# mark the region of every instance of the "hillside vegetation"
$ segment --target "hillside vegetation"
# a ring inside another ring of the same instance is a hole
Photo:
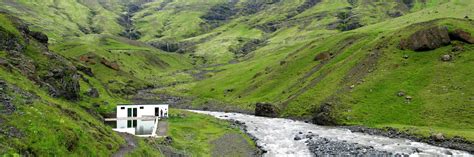
[[[0,139],[1,152],[38,155],[64,154],[68,153],[107,156],[114,152],[124,141],[99,121],[104,115],[112,113],[116,104],[137,101],[169,101],[176,107],[230,111],[253,112],[257,102],[267,102],[277,109],[279,116],[308,120],[325,125],[360,125],[377,128],[392,127],[425,136],[440,132],[448,137],[462,136],[474,142],[474,84],[473,75],[474,44],[465,41],[453,40],[436,48],[420,52],[402,48],[403,41],[420,31],[435,27],[444,28],[450,33],[460,30],[474,35],[474,3],[468,0],[397,0],[393,1],[365,0],[137,0],[130,1],[122,0],[107,1],[101,0],[57,1],[53,0],[1,0],[0,5],[0,78],[3,91],[0,95],[8,98],[0,108]],[[171,136],[178,137],[172,149],[208,152],[204,156],[212,152],[210,148],[197,149],[186,145],[196,142],[183,140],[180,133],[187,129],[178,123]],[[170,119],[170,122],[192,123],[193,119]],[[48,152],[50,147],[65,146],[57,152]],[[146,153],[154,149],[146,147],[135,153]],[[95,138],[100,140],[88,145],[81,143]],[[78,139],[78,144],[65,139]],[[7,134],[18,130],[19,134]],[[442,59],[448,54],[449,60]]]

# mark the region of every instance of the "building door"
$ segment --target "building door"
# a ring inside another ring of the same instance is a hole
[[[159,111],[160,111],[159,107],[155,107],[155,116],[158,117],[159,117]]]

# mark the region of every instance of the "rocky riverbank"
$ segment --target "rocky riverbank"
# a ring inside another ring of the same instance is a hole
[[[236,113],[215,112],[203,111],[192,111],[198,113],[208,114],[218,118],[232,121],[238,125],[244,125],[244,131],[254,137],[255,142],[264,150],[263,156],[321,156],[340,155],[369,156],[373,155],[390,156],[404,156],[409,155],[432,156],[444,156],[448,155],[461,156],[471,156],[468,152],[434,146],[424,143],[416,142],[412,140],[401,138],[392,138],[364,133],[355,132],[343,127],[337,127],[321,126],[289,119],[260,117]]]
[[[388,127],[384,129],[379,129],[369,128],[362,126],[344,126],[343,128],[349,129],[353,132],[358,132],[367,134],[371,135],[375,135],[387,137],[392,138],[400,138],[409,139],[413,141],[427,143],[435,146],[465,151],[474,154],[474,143],[471,141],[469,141],[462,137],[456,136],[452,138],[445,138],[443,134],[435,134],[429,137],[422,137],[411,134],[394,128]]]
[[[239,128],[252,139],[253,142],[254,140],[254,143],[257,143],[258,138],[257,138],[248,132],[247,127],[245,124],[245,122],[243,122],[236,120],[229,120],[231,121],[233,126],[235,126]],[[256,148],[258,148],[254,151],[254,155],[257,156],[263,156],[263,154],[267,152],[263,147],[257,144]]]

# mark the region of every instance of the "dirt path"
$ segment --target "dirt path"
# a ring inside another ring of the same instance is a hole
[[[130,134],[120,133],[121,136],[126,140],[126,144],[121,146],[119,150],[114,154],[113,153],[112,157],[123,157],[127,154],[133,151],[137,146],[138,145],[136,140],[134,136]]]

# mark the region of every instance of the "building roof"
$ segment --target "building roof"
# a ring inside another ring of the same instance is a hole
[[[117,104],[117,106],[137,106],[152,105],[168,105],[169,107],[169,104]]]

